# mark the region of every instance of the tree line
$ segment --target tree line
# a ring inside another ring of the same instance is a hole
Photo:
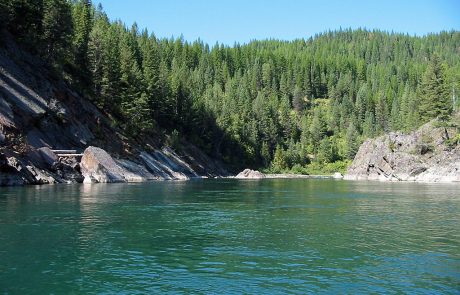
[[[209,45],[199,40],[192,42],[180,38],[159,38],[145,29],[140,30],[135,23],[129,27],[120,21],[111,21],[100,6],[96,7],[88,0],[3,0],[0,12],[2,30],[6,30],[25,47],[44,58],[57,71],[65,76],[73,87],[89,98],[121,128],[134,138],[164,134],[186,139],[200,147],[211,156],[217,157],[238,168],[245,166],[262,167],[278,172],[292,169],[301,171],[309,165],[346,162],[353,158],[362,140],[393,130],[410,131],[434,118],[448,121],[454,107],[453,95],[460,92],[460,32],[450,31],[420,37],[374,30],[358,29],[343,29],[321,33],[310,38],[291,41],[265,40],[230,46],[221,44]]]

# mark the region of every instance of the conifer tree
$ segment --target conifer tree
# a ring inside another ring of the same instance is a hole
[[[347,142],[346,149],[346,154],[347,158],[352,160],[358,151],[360,142],[359,141],[359,135],[357,130],[353,122],[351,122],[348,127],[347,129],[346,136],[346,144]]]
[[[74,61],[74,63],[79,69],[83,77],[87,77],[89,69],[88,66],[88,46],[92,24],[92,17],[91,13],[92,5],[90,0],[80,0],[73,4],[72,8],[73,30]]]
[[[438,55],[434,54],[432,57],[429,65],[423,76],[419,91],[420,101],[419,109],[422,122],[424,122],[437,117],[443,120],[447,119],[452,110],[452,106],[445,81],[445,71]]]
[[[54,61],[58,59],[64,59],[66,54],[68,54],[72,31],[73,30],[72,25],[71,8],[69,4],[66,0],[44,0],[42,26],[43,31],[42,35],[43,55],[47,60]]]

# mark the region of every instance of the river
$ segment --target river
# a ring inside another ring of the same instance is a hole
[[[130,184],[57,185],[0,188],[0,293],[13,294],[125,293],[224,294],[352,294],[369,293],[460,294],[460,184],[382,183],[316,179],[298,179],[246,180],[222,179]]]

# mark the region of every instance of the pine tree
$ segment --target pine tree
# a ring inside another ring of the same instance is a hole
[[[123,112],[128,113],[129,105],[130,103],[134,103],[140,97],[143,92],[143,87],[142,82],[143,80],[141,68],[138,62],[136,54],[137,40],[128,32],[124,32],[120,41],[120,68],[121,78],[120,76],[122,101]]]
[[[314,112],[313,119],[309,131],[311,135],[311,143],[314,148],[315,153],[318,150],[320,141],[322,140],[325,135],[326,131],[326,123],[323,118],[321,112],[320,108],[316,108]]]
[[[90,0],[79,0],[74,4],[72,8],[73,30],[74,61],[74,63],[79,69],[83,77],[87,77],[89,72],[88,57],[88,46],[92,24],[92,19],[91,11],[92,5]]]
[[[419,95],[420,97],[420,102],[419,109],[422,122],[426,122],[437,117],[443,120],[446,120],[452,111],[452,106],[445,80],[445,71],[438,55],[433,55],[421,82]]]
[[[154,126],[154,121],[152,117],[148,99],[145,93],[142,93],[139,97],[135,97],[132,101],[126,102],[123,103],[123,110],[127,118],[131,118],[126,122],[126,129],[130,135],[135,136],[152,130]]]
[[[304,100],[304,96],[300,87],[296,86],[294,90],[293,100],[292,102],[294,109],[298,112],[299,112],[303,111],[305,103]]]
[[[52,61],[57,61],[57,59],[63,59],[65,55],[69,53],[72,30],[72,24],[71,9],[69,3],[65,0],[44,0],[42,27],[43,32],[42,36],[43,50],[43,54],[46,59]]]
[[[122,87],[127,85],[122,85],[121,59],[120,43],[120,32],[121,30],[118,24],[113,24],[108,27],[108,30],[103,37],[103,50],[102,65],[103,69],[102,74],[101,95],[105,108],[109,109],[117,114],[121,113],[121,105],[123,101],[124,90],[127,89]]]
[[[373,111],[367,111],[365,116],[365,120],[363,124],[363,135],[366,137],[371,138],[375,136],[376,131],[376,127],[375,116]]]
[[[106,45],[104,41],[105,37],[104,35],[108,33],[109,22],[107,16],[97,9],[95,16],[94,24],[89,35],[88,46],[87,61],[88,59],[88,68],[91,78],[92,89],[96,102],[101,105],[103,104],[103,100],[101,98],[102,86],[104,67],[105,53],[104,55]]]
[[[387,99],[383,93],[384,92],[381,92],[377,94],[377,103],[375,107],[376,120],[377,126],[377,131],[378,133],[385,132],[389,131],[389,111]]]
[[[394,130],[401,130],[402,128],[402,124],[400,106],[399,98],[397,97],[396,96],[393,100],[392,104],[391,113],[390,118],[391,116],[391,129]]]
[[[353,122],[351,122],[348,127],[347,129],[346,136],[346,144],[347,142],[346,149],[346,154],[347,158],[352,160],[358,151],[360,142],[359,141],[359,134],[357,131]]]
[[[8,0],[4,1],[1,1],[1,7],[0,7],[2,16],[1,19],[2,26],[6,26],[9,32],[10,32],[21,42],[27,45],[32,49],[40,48],[41,44],[40,36],[43,34],[42,26],[42,22],[44,11],[44,0],[38,0],[32,1],[26,0]]]
[[[358,124],[358,128],[364,123],[366,111],[367,109],[367,85],[363,84],[358,91],[356,98],[355,107],[355,113]]]
[[[277,145],[274,155],[273,160],[271,164],[271,170],[275,173],[279,173],[287,169],[288,168],[282,147],[279,145]]]
[[[336,144],[331,138],[327,137],[320,141],[319,150],[317,154],[317,162],[322,163],[331,163],[337,160],[338,158],[337,148]]]

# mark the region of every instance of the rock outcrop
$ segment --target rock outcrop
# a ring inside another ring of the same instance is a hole
[[[82,175],[84,176],[84,183],[102,183],[125,182],[127,178],[126,173],[130,173],[128,171],[119,166],[107,152],[103,149],[91,146],[86,149],[84,153],[80,163]]]
[[[14,41],[6,36],[3,40],[0,49],[0,185],[11,185],[59,183],[92,182],[129,182],[153,180],[187,179],[195,177],[212,177],[227,176],[228,172],[220,162],[207,156],[198,148],[183,140],[177,150],[166,147],[155,136],[140,138],[128,137],[123,131],[112,124],[111,120],[86,97],[74,91],[68,83],[52,74],[41,59],[29,54],[16,45]],[[62,157],[52,151],[55,150],[76,150],[80,153],[87,149],[80,164],[80,157],[75,156]]]
[[[8,155],[4,154],[0,154],[0,186],[24,185],[25,184],[49,184],[56,183],[56,180],[50,173],[35,166],[29,162],[25,162],[14,155],[10,154]]]
[[[84,178],[84,183],[100,183],[123,182],[140,182],[150,180],[184,180],[196,177],[200,177],[191,167],[169,148],[165,148],[161,151],[158,150],[150,153],[144,151],[140,153],[138,159],[142,163],[137,163],[131,160],[125,159],[114,159],[103,149],[91,146],[85,150],[80,164],[82,174]]]
[[[262,179],[266,177],[265,174],[262,173],[256,170],[246,169],[234,177],[237,179]]]
[[[344,178],[350,180],[409,181],[432,182],[455,182],[460,181],[460,146],[451,140],[457,136],[456,128],[436,127],[437,122],[431,122],[424,125],[416,131],[409,134],[405,134],[398,132],[393,132],[383,136],[365,141],[361,146],[353,162],[349,168]]]

